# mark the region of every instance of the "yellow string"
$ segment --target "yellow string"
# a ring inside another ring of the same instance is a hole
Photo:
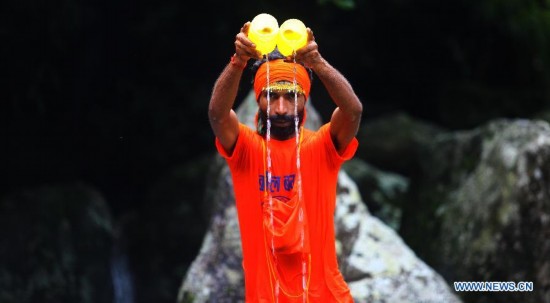
[[[264,237],[264,241],[266,256],[266,260],[270,274],[269,280],[270,284],[272,297],[275,303],[275,291],[273,287],[272,277],[277,280],[276,268],[274,269],[270,261],[270,256],[268,250],[268,246],[266,237],[265,224],[262,224]],[[301,294],[295,295],[290,294],[281,286],[279,286],[284,295],[288,296],[286,297],[296,298],[300,297],[306,294],[306,302],[309,302],[309,297],[308,292],[311,279],[311,254],[307,254],[308,258],[308,277],[306,287]],[[262,139],[262,148],[263,158],[266,159],[263,163],[263,171],[266,172],[266,164],[267,159],[265,142]],[[303,126],[301,126],[299,132],[299,142],[297,152],[298,154],[301,150],[301,147],[303,139]],[[267,197],[269,195],[268,190],[268,186],[267,182],[264,187],[264,197]]]
[[[264,237],[264,241],[266,256],[266,261],[269,268],[270,263],[269,262],[268,246],[267,244],[265,228],[265,224],[262,223]],[[261,162],[263,162],[263,172],[266,172],[266,164],[265,162],[267,161],[266,156],[266,148],[265,143],[262,139],[262,150],[263,158],[266,159],[266,160]],[[273,283],[270,275],[269,279],[271,291],[272,298],[272,302],[276,302],[275,297],[275,292],[273,288]],[[267,190],[267,186],[269,186],[265,182],[264,184],[264,199],[268,194]]]

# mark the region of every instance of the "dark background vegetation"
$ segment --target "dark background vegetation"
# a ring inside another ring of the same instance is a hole
[[[1,169],[5,181],[0,184],[0,196],[38,186],[79,181],[96,187],[108,202],[116,222],[125,226],[132,267],[143,290],[155,284],[153,277],[160,272],[169,272],[170,278],[137,300],[156,298],[156,302],[172,302],[187,267],[198,251],[207,222],[203,199],[208,159],[214,152],[214,138],[208,125],[207,108],[212,85],[234,51],[234,38],[244,22],[264,11],[273,15],[281,22],[289,18],[298,18],[313,29],[322,55],[349,79],[364,105],[363,123],[398,110],[449,129],[469,129],[497,117],[531,118],[550,108],[550,0],[476,0],[454,1],[419,0],[215,1],[154,1],[60,0],[48,1],[4,0],[0,6],[0,72],[3,84],[0,96],[2,162]],[[313,102],[326,121],[334,107],[319,82],[314,79]],[[250,74],[245,73],[238,101],[249,91]],[[171,199],[176,191],[179,199]]]

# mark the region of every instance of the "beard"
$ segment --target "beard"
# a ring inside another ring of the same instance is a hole
[[[270,136],[277,140],[285,140],[291,138],[295,136],[295,115],[270,115],[271,126],[270,131]],[[258,133],[263,136],[266,136],[267,132],[267,112],[259,109],[258,113],[257,130]],[[302,125],[303,121],[304,113],[303,109],[302,111],[298,113],[299,127]],[[288,126],[279,126],[274,123],[277,122],[290,122]]]

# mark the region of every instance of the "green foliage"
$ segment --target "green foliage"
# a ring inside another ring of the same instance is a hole
[[[194,295],[192,293],[185,291],[182,296],[181,300],[178,302],[183,303],[193,303],[195,300]]]
[[[318,0],[318,2],[320,5],[324,5],[328,3],[332,3],[333,4],[337,7],[344,10],[348,10],[353,9],[356,7],[355,2],[354,0]]]
[[[487,0],[485,1],[474,1],[473,6],[477,8],[486,21],[490,22],[496,26],[502,31],[510,34],[517,41],[521,48],[535,56],[532,60],[531,64],[537,69],[543,70],[543,75],[549,79],[550,61],[550,1],[520,0]]]

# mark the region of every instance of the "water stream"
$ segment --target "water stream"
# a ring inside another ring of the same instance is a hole
[[[293,77],[294,99],[294,125],[295,129],[296,149],[296,167],[298,195],[299,214],[299,222],[302,223],[300,233],[302,250],[304,247],[305,233],[303,223],[304,212],[302,200],[302,189],[301,166],[300,158],[301,140],[302,135],[300,131],[299,119],[298,110],[298,102],[296,74],[296,53],[294,50],[293,55],[293,60],[294,66],[293,70],[294,74]],[[302,253],[302,280],[303,298],[303,302],[307,302],[307,275],[306,271],[307,267],[305,255]]]
[[[270,145],[271,137],[271,131],[270,108],[271,103],[270,92],[270,72],[269,59],[266,54],[267,74],[267,82],[266,86],[267,96],[267,117],[266,121],[267,125],[266,140],[266,151],[267,173],[266,171],[267,179],[267,185],[268,201],[270,209],[270,220],[271,228],[275,227],[274,226],[273,201],[270,189],[272,174],[271,151]],[[277,267],[277,260],[275,250],[274,237],[271,237],[271,246],[272,254],[274,262],[274,269],[278,268]],[[275,299],[278,303],[279,291],[279,282],[276,275],[275,278]]]
[[[294,97],[294,120],[296,151],[296,164],[297,184],[299,212],[299,222],[303,223],[304,219],[304,212],[302,200],[302,182],[300,157],[301,135],[298,108],[297,82],[296,79],[296,64],[295,51],[293,55],[294,71],[293,79]],[[267,83],[266,87],[267,95],[267,119],[266,144],[267,180],[268,188],[267,192],[268,196],[268,201],[270,208],[270,223],[272,228],[274,227],[273,206],[273,202],[271,193],[268,186],[271,184],[272,171],[271,150],[270,144],[271,138],[271,132],[270,107],[271,103],[270,88],[270,71],[269,60],[267,60]],[[302,278],[303,302],[307,302],[307,259],[304,253],[302,255]],[[271,241],[271,247],[274,264],[274,268],[277,269],[277,257],[276,259],[274,240],[272,236]],[[279,281],[276,275],[275,277],[275,299],[278,303],[279,291]],[[302,250],[304,247],[305,233],[303,224],[300,224],[302,228],[300,232]]]

